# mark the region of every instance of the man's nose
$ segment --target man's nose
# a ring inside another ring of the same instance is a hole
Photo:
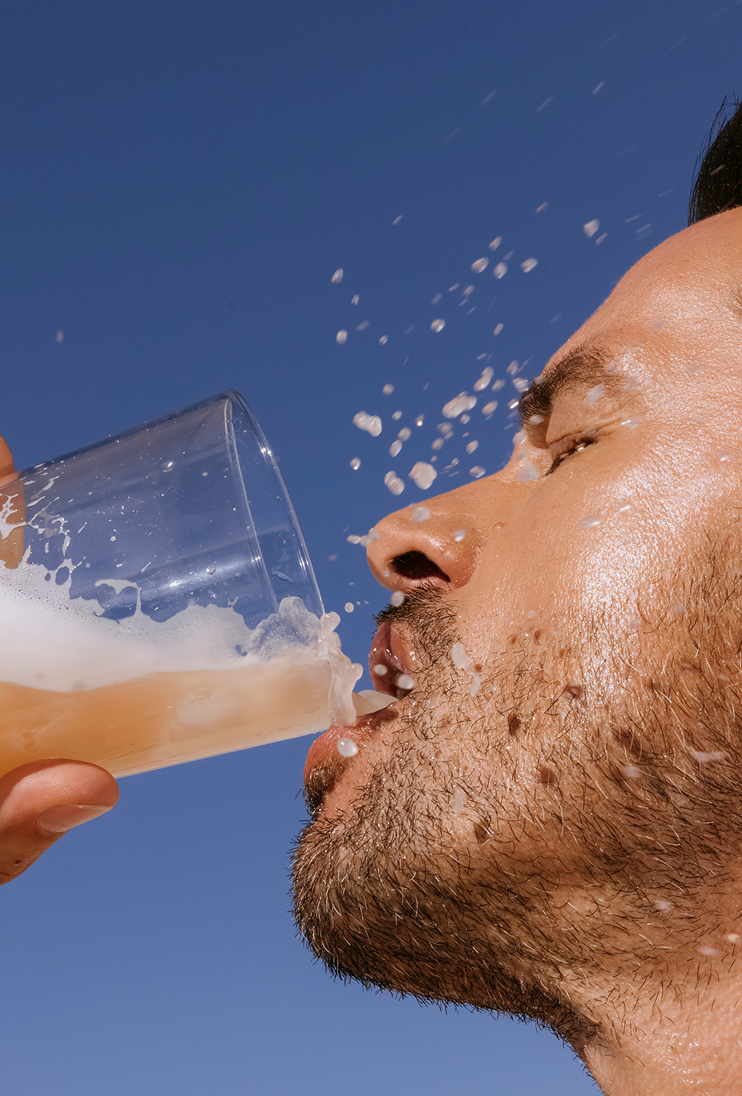
[[[381,584],[393,590],[409,591],[420,585],[434,585],[444,589],[456,589],[466,584],[472,578],[483,541],[481,522],[475,524],[473,508],[464,488],[446,495],[438,496],[421,505],[413,505],[390,515],[377,524],[378,539],[372,541],[367,550],[369,564],[374,575]]]

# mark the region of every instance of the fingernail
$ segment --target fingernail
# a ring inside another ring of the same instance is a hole
[[[98,817],[112,809],[111,807],[74,804],[66,804],[50,808],[38,818],[38,825],[41,830],[53,834],[63,833],[75,827]]]

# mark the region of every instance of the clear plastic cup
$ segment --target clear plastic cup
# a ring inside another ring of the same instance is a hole
[[[250,408],[238,393],[230,391],[25,471],[0,488],[0,773],[40,757],[64,757],[95,762],[120,776],[325,729],[333,718],[353,719],[352,686],[360,671],[340,652],[336,613],[326,617],[303,537],[271,450]]]

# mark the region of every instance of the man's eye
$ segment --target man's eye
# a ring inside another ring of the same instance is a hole
[[[550,475],[570,456],[585,449],[597,440],[596,431],[585,432],[585,433],[567,436],[554,443],[550,447],[552,458],[552,463],[545,475]]]

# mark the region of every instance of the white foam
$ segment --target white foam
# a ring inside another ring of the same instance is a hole
[[[251,630],[234,608],[191,605],[165,622],[157,622],[143,613],[139,605],[131,616],[118,620],[102,617],[99,601],[69,597],[71,578],[58,586],[45,567],[24,560],[16,568],[0,563],[0,613],[4,625],[0,634],[0,677],[5,683],[60,692],[76,692],[133,680],[155,673],[238,669],[244,666],[283,660],[293,664],[329,663],[331,671],[330,706],[332,722],[354,722],[355,714],[351,693],[362,670],[341,651],[340,640],[335,631],[340,619],[335,612],[320,618],[308,611],[299,597],[283,598],[277,611]],[[96,585],[121,585],[120,579]],[[136,583],[128,582],[122,585],[136,588]],[[6,524],[0,514],[0,526]]]

